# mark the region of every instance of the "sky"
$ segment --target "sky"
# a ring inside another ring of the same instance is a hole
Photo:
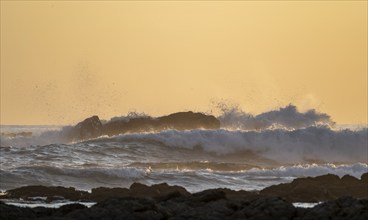
[[[72,124],[92,115],[98,115],[104,119],[127,114],[132,111],[143,112],[155,116],[190,110],[215,114],[216,103],[224,102],[233,105],[237,105],[245,111],[255,114],[285,106],[291,103],[296,105],[301,112],[313,107],[318,111],[328,113],[336,123],[367,123],[367,1],[263,1],[259,2],[245,1],[224,2],[152,1],[111,1],[64,1],[1,1],[1,111],[0,124]]]

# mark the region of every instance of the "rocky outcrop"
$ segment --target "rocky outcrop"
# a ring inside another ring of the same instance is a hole
[[[34,200],[35,197],[47,197],[47,201],[57,200],[62,199],[66,199],[74,201],[83,200],[88,198],[88,192],[76,190],[76,189],[72,187],[68,188],[59,186],[55,187],[49,186],[51,187],[43,186],[24,186],[26,187],[15,188],[17,189],[8,190],[5,195],[0,196],[0,199],[13,199],[13,198],[25,200]]]
[[[290,183],[281,184],[268,187],[258,192],[253,191],[251,192],[242,190],[238,191],[227,189],[216,189],[208,190],[198,193],[193,194],[192,196],[201,197],[202,194],[211,197],[203,200],[210,200],[213,196],[217,198],[236,199],[249,199],[273,197],[280,197],[291,202],[316,202],[333,200],[345,196],[350,196],[356,198],[368,198],[368,178],[367,173],[362,175],[360,180],[347,174],[340,179],[338,176],[330,174],[316,177],[300,178],[296,179]],[[129,189],[125,188],[109,188],[101,187],[92,189],[91,193],[84,191],[80,191],[73,188],[37,186],[27,186],[7,191],[5,195],[1,195],[0,199],[16,199],[31,200],[31,197],[47,197],[47,201],[57,200],[61,198],[76,201],[94,201],[99,202],[107,199],[131,197],[138,198],[155,198],[163,201],[177,197],[186,197],[192,195],[186,189],[179,186],[171,186],[165,183],[157,184],[149,186],[139,183],[133,183]]]
[[[101,187],[92,189],[91,194],[88,196],[89,200],[96,201],[102,201],[106,199],[115,198],[131,197],[140,198],[148,197],[155,198],[159,198],[164,199],[165,197],[180,196],[187,196],[191,194],[185,190],[187,189],[179,186],[170,186],[165,183],[157,184],[150,186],[145,185],[140,183],[133,183],[129,189],[123,188],[107,188]]]
[[[188,112],[181,112],[170,114],[170,115],[157,118],[158,122],[157,127],[156,129],[161,130],[171,129],[182,130],[187,130],[203,128],[204,129],[219,129],[220,127],[220,123],[218,119],[217,119],[213,116],[205,115],[201,113],[194,113],[190,111]]]
[[[364,219],[368,219],[368,200],[359,200],[349,197],[344,197],[336,200],[321,204],[309,209],[299,208],[294,207],[291,203],[283,199],[276,197],[271,197],[259,198],[248,200],[228,199],[219,191],[208,190],[203,192],[189,196],[174,197],[167,200],[160,200],[149,198],[129,198],[111,199],[103,201],[89,208],[79,204],[68,204],[57,209],[39,208],[20,208],[0,202],[0,219],[57,219],[61,220],[68,219],[161,219],[201,219],[228,220],[232,219],[271,220],[275,219],[292,220],[333,219],[350,219],[355,220]]]
[[[296,179],[290,183],[281,184],[273,186],[268,187],[260,191],[260,195],[267,196],[277,196],[282,197],[289,201],[298,202],[315,202],[333,200],[343,196],[352,196],[356,198],[368,198],[368,182],[366,176],[368,174],[363,174],[360,180],[354,177],[347,175],[344,176],[340,179],[338,176],[330,174],[321,176],[315,177],[300,178]]]
[[[301,219],[305,220],[324,219],[338,219],[359,220],[368,219],[368,200],[366,199],[362,200],[358,200],[351,197],[342,197],[336,200],[327,202],[320,204],[309,210],[303,215]]]
[[[80,140],[88,139],[90,138],[94,138],[102,135],[103,133],[103,127],[101,122],[98,116],[93,116],[89,118],[88,118],[81,122],[76,125],[72,130],[73,139]]]
[[[1,195],[0,199],[12,199],[33,200],[38,197],[46,197],[46,201],[51,201],[56,200],[65,199],[73,201],[93,201],[97,202],[113,198],[120,198],[129,197],[142,198],[147,197],[165,199],[165,197],[187,196],[191,194],[184,188],[179,186],[171,186],[165,183],[157,184],[150,186],[138,183],[133,183],[129,189],[125,188],[109,188],[101,187],[92,189],[91,193],[84,191],[79,191],[72,187],[68,188],[59,186],[58,187],[36,186],[27,186],[14,189],[7,191],[5,195]]]
[[[156,118],[146,117],[134,118],[127,120],[115,120],[107,122],[104,126],[104,133],[110,136],[130,132],[140,132],[159,131],[171,129],[179,130],[204,129],[220,129],[220,122],[213,116],[206,115],[201,113],[194,113],[190,111],[188,112],[180,112]]]
[[[83,140],[97,137],[103,135],[108,135],[110,136],[119,134],[139,132],[161,131],[171,129],[180,130],[203,129],[220,129],[220,121],[213,116],[198,113],[194,113],[190,111],[188,112],[180,112],[156,118],[148,117],[140,117],[123,120],[112,120],[102,124],[98,116],[93,116],[84,120],[68,130],[68,139],[73,140]]]

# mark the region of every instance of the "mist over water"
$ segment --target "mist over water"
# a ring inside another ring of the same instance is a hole
[[[0,168],[0,190],[34,184],[71,186],[88,190],[94,187],[127,187],[134,182],[150,184],[165,182],[183,186],[192,192],[210,188],[223,187],[234,189],[258,190],[270,185],[290,181],[294,178],[304,176],[314,176],[332,173],[342,176],[348,174],[359,178],[361,174],[368,171],[368,146],[368,130],[366,125],[339,126],[332,121],[329,115],[312,110],[300,112],[293,105],[256,115],[251,115],[237,108],[231,108],[221,105],[222,113],[217,117],[221,124],[221,128],[214,130],[201,129],[180,131],[176,130],[169,130],[138,133],[126,133],[110,137],[104,136],[98,138],[70,143],[64,139],[64,134],[70,131],[71,127],[43,126],[1,126]],[[126,116],[112,118],[111,120],[123,120],[128,121],[133,118],[151,116],[144,114],[132,113]],[[32,131],[32,136],[8,135]]]

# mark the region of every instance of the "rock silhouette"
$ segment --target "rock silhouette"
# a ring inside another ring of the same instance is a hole
[[[140,117],[123,120],[111,120],[103,124],[100,120],[98,116],[92,116],[79,123],[68,131],[67,138],[71,140],[83,140],[97,137],[102,135],[106,135],[110,136],[127,133],[159,131],[172,129],[179,130],[206,129],[220,129],[220,121],[213,116],[200,113],[194,113],[190,111],[188,112],[181,112],[175,113],[165,116],[155,118],[151,117]]]
[[[191,194],[184,188],[180,186],[171,186],[165,183],[157,184],[149,186],[139,183],[133,183],[129,189],[125,188],[109,188],[101,187],[92,189],[91,193],[84,191],[80,191],[73,188],[60,187],[32,186],[27,186],[15,189],[9,190],[3,195],[0,196],[0,199],[19,199],[28,200],[34,197],[47,197],[47,201],[57,200],[62,198],[74,201],[93,201],[97,202],[113,198],[123,198],[127,197],[140,198],[153,198],[161,200],[166,200],[177,197],[185,197],[192,196],[201,197],[203,201],[207,200],[211,200],[212,197],[225,199],[251,199],[273,197],[280,197],[290,202],[317,202],[334,200],[341,197],[348,196],[360,199],[368,199],[368,188],[367,173],[362,175],[360,180],[347,174],[340,179],[338,176],[330,174],[316,177],[298,178],[289,183],[281,184],[268,187],[258,192],[254,191],[246,191],[242,190],[238,191],[227,189],[216,189],[206,190],[202,192]],[[203,197],[200,195],[206,195],[207,197]]]

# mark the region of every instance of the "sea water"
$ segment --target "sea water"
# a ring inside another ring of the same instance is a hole
[[[89,191],[97,187],[128,187],[135,182],[151,185],[165,182],[171,185],[178,185],[184,187],[191,193],[214,188],[225,188],[251,191],[260,190],[272,185],[291,182],[294,178],[313,177],[330,173],[340,176],[349,175],[359,178],[363,173],[368,172],[368,132],[367,125],[339,125],[333,122],[327,114],[317,112],[313,109],[305,112],[298,112],[295,106],[291,105],[254,116],[235,108],[221,107],[223,113],[216,118],[220,121],[221,129],[211,130],[169,130],[135,133],[126,133],[110,137],[106,136],[73,142],[63,139],[63,132],[69,127],[57,126],[18,126],[1,125],[0,150],[0,190],[4,191],[23,186],[36,185],[73,187],[77,189]],[[128,114],[127,116],[115,117],[110,120],[129,120],[135,117],[142,117],[142,114]],[[26,202],[12,201],[16,204],[40,205],[44,203],[30,204]],[[296,206],[312,206],[316,204],[303,204],[296,204]],[[21,132],[33,132],[25,135]],[[63,204],[69,201],[58,201]]]

